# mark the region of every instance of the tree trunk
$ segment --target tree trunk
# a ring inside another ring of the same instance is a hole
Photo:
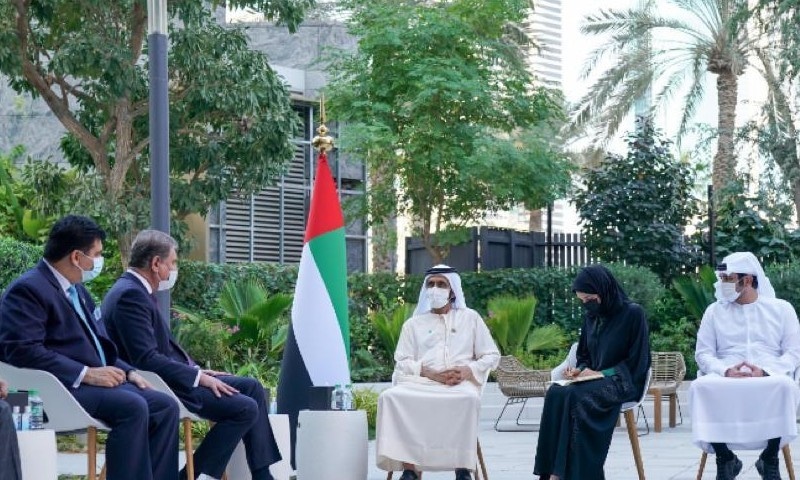
[[[372,272],[395,272],[397,264],[397,227],[396,216],[392,215],[389,219],[373,224],[372,229]]]
[[[712,181],[715,191],[719,191],[735,178],[735,172],[736,162],[734,154],[734,134],[738,93],[738,77],[730,71],[723,71],[718,74],[717,79],[718,113],[718,144],[712,167]]]
[[[529,231],[538,232],[543,232],[544,230],[543,219],[544,217],[542,209],[537,209],[529,211]]]

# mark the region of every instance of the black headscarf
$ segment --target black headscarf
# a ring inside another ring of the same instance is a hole
[[[625,304],[629,302],[628,298],[622,287],[608,269],[602,265],[593,265],[582,268],[573,282],[572,288],[574,292],[580,292],[599,295],[601,302],[598,312],[601,316],[606,316],[618,310]]]

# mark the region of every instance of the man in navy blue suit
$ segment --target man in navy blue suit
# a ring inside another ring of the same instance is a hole
[[[281,459],[268,419],[267,395],[261,384],[253,378],[233,376],[227,373],[200,369],[185,351],[176,342],[171,334],[168,321],[159,312],[154,292],[173,288],[177,278],[177,244],[168,234],[154,230],[146,230],[139,233],[132,244],[129,270],[118,279],[103,301],[104,320],[110,337],[117,345],[123,358],[138,368],[155,372],[162,377],[181,399],[189,410],[215,423],[195,453],[195,472],[214,478],[220,478],[238,442],[243,441],[253,480],[272,480],[268,466]],[[186,478],[185,468],[181,473],[181,479]]]
[[[90,415],[111,426],[106,445],[107,478],[115,480],[175,480],[178,476],[178,405],[168,395],[152,390],[145,380],[130,365],[119,358],[116,348],[105,332],[100,313],[82,282],[89,281],[99,275],[103,265],[102,249],[105,232],[92,220],[84,216],[69,215],[57,221],[51,229],[44,251],[43,260],[9,285],[0,301],[0,359],[17,367],[45,370],[56,376]]]

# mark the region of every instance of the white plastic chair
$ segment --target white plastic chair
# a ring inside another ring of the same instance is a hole
[[[646,380],[642,394],[639,400],[634,402],[627,402],[623,404],[620,411],[624,416],[637,470],[639,480],[645,480],[643,464],[636,425],[636,419],[634,415],[634,411],[640,408],[646,397],[652,375],[652,369],[648,369]]]
[[[20,390],[37,390],[43,401],[48,420],[46,427],[53,430],[57,433],[87,433],[87,447],[88,479],[93,480],[97,478],[96,468],[97,438],[97,430],[109,431],[110,429],[106,424],[90,416],[60,381],[52,374],[42,370],[18,368],[0,361],[0,377],[4,378],[12,388]],[[105,479],[105,464],[100,474],[100,480]]]
[[[785,466],[790,480],[796,480],[793,463],[791,456],[791,451],[788,443],[781,448],[784,458]],[[703,450],[701,456],[700,462],[696,479],[701,480],[707,460],[708,454],[705,450]],[[793,378],[796,383],[800,383],[800,367],[794,370]],[[705,375],[705,372],[698,370],[697,375],[698,378]]]
[[[184,432],[184,437],[186,460],[186,468],[187,478],[194,478],[193,445],[192,422],[197,421],[204,421],[204,419],[198,416],[187,409],[182,402],[163,379],[154,372],[139,370],[137,371],[147,381],[151,384],[154,389],[170,396],[176,401],[179,407],[179,417],[181,420]]]

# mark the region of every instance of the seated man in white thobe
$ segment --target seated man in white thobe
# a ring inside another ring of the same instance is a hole
[[[485,323],[477,312],[466,307],[459,276],[453,268],[438,264],[426,272],[416,310],[403,326],[395,355],[394,386],[382,392],[378,400],[376,462],[379,468],[389,471],[404,470],[400,480],[417,480],[419,471],[436,471],[455,470],[457,480],[470,480],[470,470],[478,464],[476,450],[481,390],[490,370],[498,365],[500,354]]]
[[[693,439],[695,444],[707,451],[716,453],[717,480],[734,480],[742,468],[742,463],[731,450],[764,448],[755,465],[762,479],[779,480],[778,450],[797,436],[796,412],[800,398],[800,390],[792,376],[800,363],[800,328],[795,310],[788,302],[775,298],[775,293],[759,262],[751,252],[737,252],[726,257],[717,269],[718,280],[715,284],[717,301],[708,307],[704,315],[697,335],[696,358],[699,370],[705,375],[692,382],[690,393]]]

